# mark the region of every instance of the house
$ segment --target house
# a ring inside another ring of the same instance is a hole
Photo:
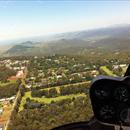
[[[87,70],[90,70],[90,67],[86,67],[83,69]]]
[[[122,68],[127,67],[127,64],[120,64],[119,66]]]
[[[62,75],[57,75],[57,79],[62,78]]]
[[[93,70],[92,69],[91,74],[94,75],[98,74],[98,71],[97,70]]]
[[[14,100],[15,98],[15,96],[13,96],[9,98],[6,98],[7,101]]]
[[[30,80],[35,80],[37,78],[35,77],[30,77],[29,81]]]
[[[31,85],[26,85],[26,88],[31,88],[33,86]]]
[[[119,69],[119,65],[114,65],[112,66],[113,70],[118,70]]]
[[[4,98],[2,99],[0,99],[0,102],[6,101],[6,99]]]
[[[24,70],[25,68],[25,66],[21,66],[21,70]]]
[[[18,71],[16,75],[17,78],[23,78],[24,76],[24,75],[23,71]]]
[[[34,55],[34,59],[37,59],[39,57],[35,56]]]
[[[55,63],[59,64],[61,62],[58,60],[54,60]]]
[[[20,70],[20,67],[13,67],[14,70]]]
[[[16,99],[15,98],[15,96],[11,96],[13,97],[7,98],[0,99],[0,102],[4,102],[12,100]]]

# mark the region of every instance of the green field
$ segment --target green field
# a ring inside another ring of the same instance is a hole
[[[15,83],[16,83],[16,80],[10,80],[6,83],[2,83],[0,80],[0,86],[3,86],[1,87],[6,86],[10,84]]]
[[[117,76],[110,70],[109,69],[107,66],[101,66],[100,69],[102,71],[107,75],[110,76]]]
[[[4,107],[2,106],[4,105],[0,103],[0,108]]]
[[[35,100],[33,101],[37,101],[41,103],[45,103],[48,104],[52,102],[53,100],[54,102],[59,101],[65,99],[71,98],[71,99],[75,97],[86,96],[84,93],[80,94],[73,94],[69,95],[61,96],[54,98],[48,98],[42,97],[44,98],[40,98],[36,97],[38,98],[33,98],[31,95],[31,91],[27,92],[26,92],[24,96],[22,98],[21,103],[19,109],[19,111],[22,111],[24,108],[23,107],[26,102],[26,99],[29,98]]]
[[[122,68],[122,72],[124,75],[127,69],[127,67],[123,68],[125,67]]]
[[[72,94],[63,96],[59,96],[54,98],[48,98],[42,97],[44,98],[35,97],[35,98],[31,96],[31,91],[27,91],[29,92],[25,92],[25,94],[22,98],[21,103],[19,109],[19,111],[23,110],[25,108],[23,107],[26,102],[26,99],[29,98],[35,100],[33,101],[37,101],[41,103],[47,103],[47,104],[52,102],[52,101],[56,102],[54,101],[59,101],[65,99],[76,97],[82,96],[86,96],[84,93],[80,94]],[[55,88],[56,89],[59,94],[60,92],[60,88],[63,87],[70,87],[70,85],[72,85],[72,87],[77,87],[79,85],[87,85],[85,86],[89,88],[90,81],[85,81],[87,82],[76,83],[74,84],[69,84],[60,86],[52,87],[48,88],[40,89],[42,91],[43,90],[47,90]]]

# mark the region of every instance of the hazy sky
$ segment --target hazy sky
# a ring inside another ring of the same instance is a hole
[[[46,35],[55,33],[72,31],[79,30],[84,30],[93,28],[97,28],[101,27],[108,26],[115,24],[129,24],[130,22],[130,1],[125,1],[121,2],[121,1],[122,0],[113,2],[114,1],[100,1],[100,2],[96,0],[95,1],[75,0],[68,0],[60,2],[60,0],[55,1],[53,0],[48,1],[46,0],[29,1],[31,0],[25,1],[17,1],[11,0],[13,1],[0,1],[0,41],[5,40],[26,37],[42,35]]]

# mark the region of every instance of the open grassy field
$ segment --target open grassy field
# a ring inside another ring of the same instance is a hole
[[[14,83],[16,83],[16,80],[8,80],[10,81],[6,83],[2,83],[0,80],[0,86],[4,86]]]
[[[3,106],[3,105],[0,101],[0,108],[4,107]]]
[[[124,75],[127,69],[127,67],[124,67],[122,68],[122,72]]]
[[[41,103],[47,103],[47,104],[52,102],[53,101],[59,101],[65,99],[76,97],[82,96],[86,96],[84,93],[80,94],[72,94],[63,96],[59,96],[54,98],[48,98],[42,97],[44,98],[37,98],[39,97],[35,98],[31,96],[31,91],[27,91],[29,92],[26,92],[24,96],[22,98],[21,103],[19,108],[19,112],[20,111],[24,109],[23,107],[26,102],[27,97],[28,98],[32,99]],[[43,90],[47,90],[55,88],[57,91],[57,93],[60,93],[60,88],[63,87],[70,87],[71,84],[71,87],[78,87],[79,85],[83,85],[89,88],[90,81],[86,81],[86,82],[77,83],[64,85],[60,86],[52,87],[48,88],[40,89],[42,91]]]
[[[100,69],[102,71],[107,75],[110,76],[117,76],[110,70],[109,69],[107,66],[101,66]]]
[[[28,98],[32,99],[41,103],[47,103],[48,104],[52,102],[53,100],[54,102],[59,101],[65,99],[71,98],[71,99],[75,97],[75,98],[78,97],[82,96],[86,96],[84,93],[80,94],[73,94],[69,95],[61,96],[54,98],[48,98],[42,97],[44,98],[40,98],[36,97],[38,98],[33,98],[31,95],[31,91],[27,92],[26,92],[24,96],[22,98],[21,103],[19,109],[19,111],[21,111],[25,108],[23,107],[26,102],[27,97]]]

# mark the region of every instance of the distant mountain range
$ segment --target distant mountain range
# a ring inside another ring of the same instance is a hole
[[[110,51],[114,51],[118,50],[119,51],[121,50],[130,51],[130,25],[125,25],[123,26],[117,26],[105,28],[98,29],[86,31],[81,31],[73,32],[58,34],[52,36],[44,37],[37,37],[32,40],[33,39],[29,39],[31,40],[16,44],[15,44],[4,52],[1,54],[4,56],[10,56],[29,55],[44,55],[63,54],[79,54],[82,52],[86,52],[90,50],[96,50],[103,51],[101,50]],[[37,40],[38,42],[35,41]]]

